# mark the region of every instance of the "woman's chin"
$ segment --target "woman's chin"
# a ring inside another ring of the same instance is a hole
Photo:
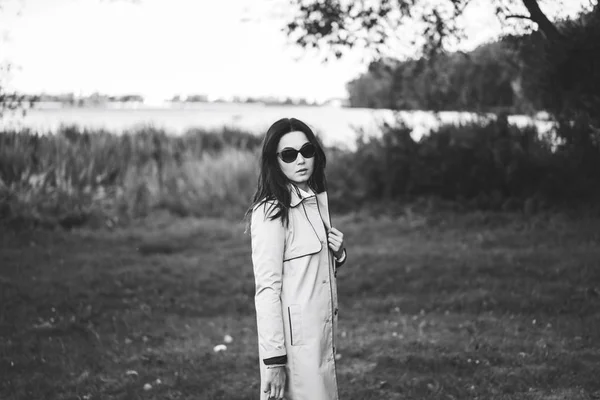
[[[306,185],[309,179],[307,178],[305,179],[295,179],[291,181],[291,182],[297,186],[302,186]]]

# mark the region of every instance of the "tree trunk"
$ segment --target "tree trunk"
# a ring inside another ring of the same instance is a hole
[[[530,14],[531,20],[538,24],[539,29],[542,31],[546,38],[552,41],[560,41],[563,37],[562,35],[556,27],[548,18],[539,7],[538,0],[523,0],[523,3],[529,12]]]

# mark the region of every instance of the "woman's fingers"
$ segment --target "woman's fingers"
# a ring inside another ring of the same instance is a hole
[[[338,250],[341,246],[341,242],[335,240],[329,239],[329,247],[333,249],[334,250]]]
[[[279,390],[279,386],[276,382],[268,381],[267,380],[266,386],[264,392],[269,394],[268,395],[268,399],[277,399],[276,394],[277,394]]]
[[[274,368],[276,369],[268,370],[269,374],[267,377],[267,381],[264,392],[268,394],[268,400],[278,400],[283,399],[284,393],[285,383],[286,379],[285,370],[278,368]]]
[[[331,227],[330,232],[332,232],[338,235],[343,235],[337,228],[333,227]]]
[[[331,228],[331,229],[328,234],[328,236],[329,240],[334,242],[335,243],[339,243],[339,244],[343,243],[344,234],[335,228]]]
[[[332,238],[337,240],[341,242],[342,240],[343,242],[344,235],[340,233],[340,234],[335,233],[331,231],[330,231],[328,235],[329,238]]]
[[[343,239],[343,235],[342,235],[338,233],[332,232],[334,231],[329,231],[329,235],[327,236],[332,237],[342,240],[340,239]]]
[[[284,384],[282,383],[275,383],[271,385],[271,389],[269,395],[269,399],[278,400],[280,400],[284,398]]]
[[[334,252],[339,252],[339,251],[343,246],[343,235],[340,231],[335,228],[334,229],[333,226],[329,232],[328,238],[329,246]]]
[[[330,230],[330,232],[341,239],[343,239],[344,234],[336,228],[332,227]]]
[[[342,247],[338,246],[334,246],[330,245],[329,247],[330,249],[333,253],[336,258],[340,258],[342,256],[341,251],[342,253]]]

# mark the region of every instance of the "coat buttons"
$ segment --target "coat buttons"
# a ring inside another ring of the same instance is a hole
[[[336,315],[336,317],[338,313],[338,309],[337,307],[334,311],[334,315]]]

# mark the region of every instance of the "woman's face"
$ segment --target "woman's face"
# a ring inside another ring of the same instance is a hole
[[[313,172],[314,168],[314,163],[315,157],[308,158],[304,158],[301,153],[298,153],[296,158],[297,159],[289,163],[284,162],[278,155],[277,158],[280,168],[289,181],[305,189],[307,183]],[[304,133],[300,131],[293,131],[282,136],[278,144],[277,153],[278,153],[287,148],[291,148],[299,151],[305,144],[309,143],[309,141]]]

